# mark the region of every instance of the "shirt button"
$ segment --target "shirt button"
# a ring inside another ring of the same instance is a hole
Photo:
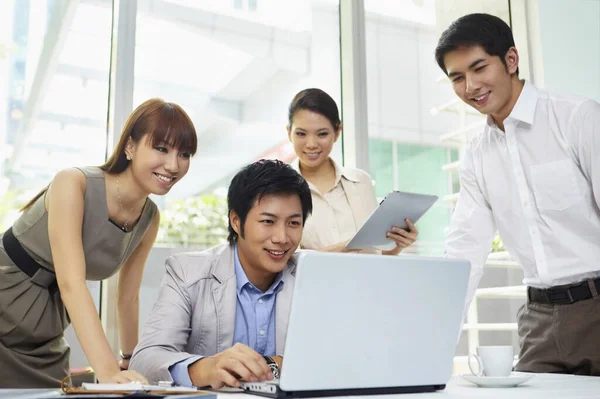
[[[524,207],[528,207],[528,202],[526,201],[524,201],[523,204]]]
[[[259,304],[262,304],[263,302],[262,298],[261,300],[260,298],[258,301]]]
[[[259,332],[259,333],[262,337],[265,333],[265,331],[261,329]]]

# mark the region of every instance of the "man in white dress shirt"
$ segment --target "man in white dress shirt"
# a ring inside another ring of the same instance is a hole
[[[466,306],[473,300],[495,232],[499,232],[509,253],[523,267],[529,300],[518,312],[518,331],[521,349],[515,370],[524,371],[600,375],[600,196],[600,104],[590,99],[549,93],[518,78],[519,57],[509,26],[499,18],[485,14],[471,14],[456,20],[441,36],[435,53],[438,64],[451,80],[454,91],[463,101],[488,117],[486,127],[468,145],[460,166],[461,189],[446,244],[446,256],[470,259],[472,267]]]

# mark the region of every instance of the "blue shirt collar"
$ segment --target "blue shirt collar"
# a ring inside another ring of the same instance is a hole
[[[234,262],[236,278],[237,291],[239,295],[245,287],[251,287],[258,290],[248,279],[239,260],[238,253],[238,248],[237,243],[234,246]],[[279,272],[277,276],[270,288],[264,294],[276,294],[282,289],[284,282],[283,276],[283,272]]]

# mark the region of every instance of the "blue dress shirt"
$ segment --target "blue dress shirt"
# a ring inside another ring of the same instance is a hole
[[[248,279],[239,261],[237,244],[235,245],[234,260],[237,288],[236,286],[237,296],[236,312],[233,344],[240,343],[248,346],[263,356],[272,356],[276,355],[275,312],[276,296],[283,286],[283,273],[279,273],[271,287],[265,293],[255,287]],[[203,356],[193,356],[172,366],[169,370],[175,383],[181,386],[193,386],[188,371],[188,366],[199,360]]]

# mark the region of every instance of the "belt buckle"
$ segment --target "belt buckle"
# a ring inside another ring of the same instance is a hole
[[[552,289],[547,289],[546,295],[550,303],[559,304],[569,304],[574,303],[573,297],[570,291],[571,290],[567,288],[562,290]]]
[[[45,288],[49,288],[56,280],[56,275],[50,271],[40,267],[35,273],[34,275],[30,277],[30,280],[37,285]]]

